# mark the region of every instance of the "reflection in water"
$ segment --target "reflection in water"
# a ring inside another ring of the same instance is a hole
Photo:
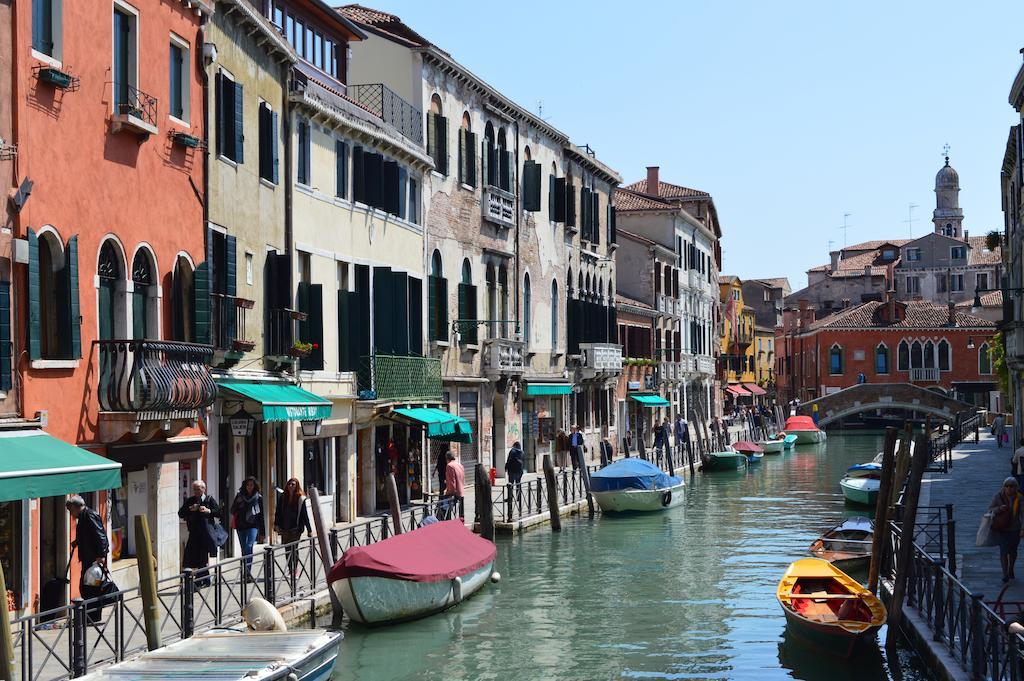
[[[849,465],[872,458],[882,445],[880,435],[830,436],[829,444],[802,447],[781,456],[766,456],[762,464],[748,471],[711,473],[687,479],[686,502],[666,514],[565,519],[560,535],[541,529],[498,542],[498,568],[504,579],[451,611],[423,620],[381,629],[347,628],[335,676],[336,680],[403,681],[414,679],[674,679],[848,679],[927,678],[914,658],[904,650],[891,662],[876,645],[865,646],[855,661],[847,662],[828,657],[785,631],[785,621],[774,595],[777,581],[791,560],[805,556],[810,541],[845,517],[865,514],[865,509],[845,506],[837,483]]]

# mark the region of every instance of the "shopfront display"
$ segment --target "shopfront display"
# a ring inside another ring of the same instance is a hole
[[[23,543],[21,534],[22,516],[22,501],[8,501],[0,503],[0,565],[2,565],[8,590],[7,598],[8,610],[16,609],[23,599],[20,590],[23,568],[21,556]]]

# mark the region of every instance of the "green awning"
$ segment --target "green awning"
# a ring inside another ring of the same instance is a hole
[[[121,464],[60,440],[39,430],[26,430],[0,434],[0,501],[8,501],[39,498],[121,488]]]
[[[394,409],[393,414],[398,416],[402,419],[424,427],[428,438],[444,441],[470,443],[472,442],[472,428],[469,422],[465,419],[440,409],[420,407],[422,408],[402,408]]]
[[[325,398],[318,396],[295,385],[271,383],[229,381],[217,381],[220,387],[262,404],[264,422],[295,421],[325,419],[331,416],[331,402]]]
[[[670,406],[670,402],[657,395],[639,394],[630,395],[630,398],[648,407],[666,407]]]
[[[568,395],[572,393],[572,385],[567,383],[560,383],[538,384],[528,384],[526,388],[526,396],[530,397],[539,396],[555,396]]]

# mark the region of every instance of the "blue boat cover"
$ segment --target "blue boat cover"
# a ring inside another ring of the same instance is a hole
[[[682,478],[669,475],[653,464],[638,458],[631,457],[615,462],[600,470],[591,474],[591,488],[593,492],[614,491],[632,489],[646,490],[665,489],[682,483]]]
[[[869,462],[867,463],[856,464],[849,467],[848,471],[881,471],[881,464],[873,462]]]

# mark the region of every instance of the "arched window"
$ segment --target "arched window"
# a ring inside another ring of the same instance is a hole
[[[471,118],[468,112],[464,112],[459,133],[459,181],[465,185],[476,187],[476,158],[475,154],[476,148],[475,136],[472,132]]]
[[[124,257],[120,247],[114,239],[106,239],[101,246],[97,268],[97,276],[99,285],[98,306],[98,339],[103,340],[122,339],[127,338],[125,326],[126,316]]]
[[[979,374],[992,374],[992,364],[989,344],[986,342],[979,347],[979,357],[978,362],[979,370]]]
[[[511,173],[510,154],[507,153],[507,145],[505,129],[503,127],[498,129],[497,138],[496,165],[497,165],[498,186],[505,191],[511,191]]]
[[[552,280],[551,287],[551,337],[550,339],[552,352],[556,352],[558,348],[558,328],[559,306],[558,288],[556,280]]]
[[[531,342],[531,330],[532,312],[531,307],[532,303],[531,296],[531,286],[529,273],[524,273],[523,296],[523,340],[528,348]]]
[[[28,359],[70,359],[81,357],[77,308],[78,304],[77,276],[77,237],[72,237],[68,242],[66,250],[58,233],[51,227],[41,229],[38,235],[32,230],[28,230],[29,254],[29,275],[30,291],[33,284],[38,284],[38,299],[29,301],[28,337]]]
[[[190,261],[183,255],[179,255],[176,259],[173,272],[171,297],[172,305],[172,334],[173,340],[184,342],[194,342],[195,338],[193,313],[194,305],[194,272]]]
[[[586,290],[584,287],[584,276],[582,270],[578,272],[576,298],[578,299],[582,299]]]
[[[133,291],[132,296],[132,339],[159,338],[158,329],[159,324],[157,298],[156,269],[151,252],[144,248],[140,248],[133,259],[132,270]]]
[[[448,336],[447,328],[448,324],[447,313],[447,280],[443,278],[443,269],[441,255],[436,248],[431,257],[430,274],[428,280],[428,341],[447,340]]]
[[[461,280],[463,284],[472,285],[472,280],[471,267],[470,262],[468,258],[463,260],[461,275]]]
[[[432,95],[430,105],[430,113],[436,115],[443,115],[442,107],[442,103],[439,95],[436,93]]]
[[[427,115],[427,153],[433,159],[435,170],[443,175],[447,175],[448,171],[447,129],[447,120],[443,115],[441,99],[439,95],[435,93],[431,98],[429,111]]]
[[[914,341],[911,345],[911,367],[916,369],[923,368],[923,345],[918,341]]]
[[[922,366],[925,368],[933,368],[936,366],[935,349],[934,343],[930,340],[924,342],[923,362]]]
[[[497,318],[498,302],[495,267],[492,263],[488,263],[485,270],[485,275],[487,315],[487,329],[489,338],[495,338],[497,334],[497,328],[494,322]]]
[[[890,363],[889,350],[883,342],[876,347],[875,356],[875,374],[888,374],[890,371]]]
[[[530,147],[529,145],[525,145],[524,150],[524,161],[528,161],[532,160],[532,156]]]
[[[573,286],[574,282],[572,268],[568,268],[566,281],[567,287],[567,296],[571,298],[573,293]]]
[[[949,371],[951,367],[951,358],[950,354],[951,348],[950,344],[944,339],[939,342],[937,347],[938,357],[938,368],[942,371]]]
[[[443,276],[442,261],[440,251],[435,249],[432,255],[431,262],[431,275],[437,277]]]
[[[898,371],[909,371],[910,365],[910,352],[909,345],[906,340],[901,340],[898,346]]]
[[[498,166],[496,158],[497,151],[495,143],[495,135],[493,125],[488,121],[485,126],[484,138],[483,161],[483,179],[485,184],[491,186],[498,186]]]
[[[837,344],[831,347],[829,354],[829,358],[830,374],[835,375],[839,375],[843,374],[843,355],[841,346]]]

